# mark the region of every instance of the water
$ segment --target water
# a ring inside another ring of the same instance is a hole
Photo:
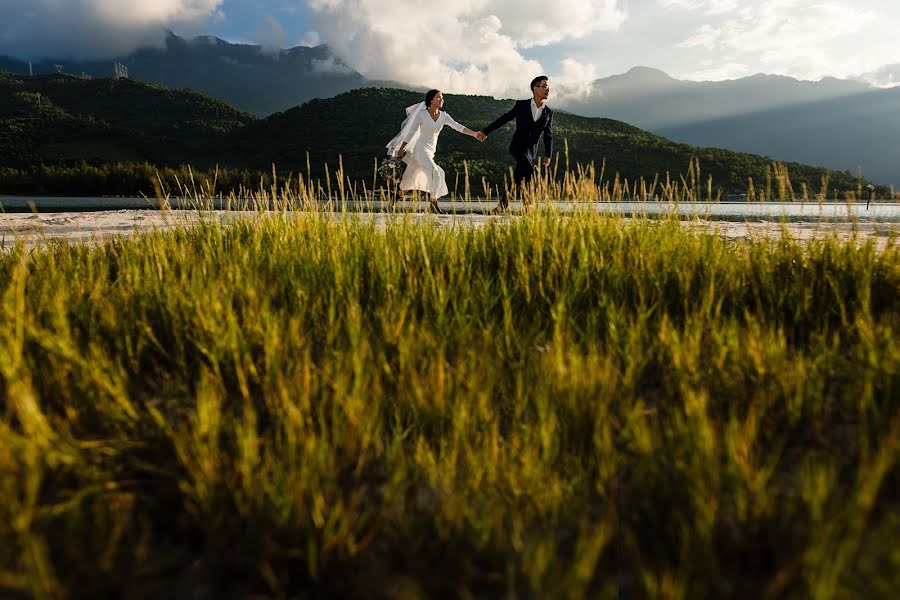
[[[587,209],[610,214],[659,216],[673,214],[686,218],[699,218],[712,221],[750,221],[833,222],[837,223],[864,222],[900,223],[900,202],[873,202],[867,207],[865,203],[767,202],[762,203],[734,202],[706,203],[628,202],[613,203],[552,203],[559,210]],[[121,210],[157,210],[160,202],[151,198],[19,197],[0,196],[0,212],[31,212],[50,213]],[[440,207],[449,212],[459,214],[476,214],[488,212],[496,203],[477,199],[469,201],[440,201]],[[348,202],[343,205],[345,209],[368,212],[381,212],[387,209],[387,202]],[[193,209],[195,205],[189,200],[170,199],[171,208]],[[405,210],[425,209],[425,203],[401,202],[397,206]],[[216,201],[211,208],[218,209],[225,208],[225,202]],[[512,203],[512,213],[518,212],[522,206]],[[335,211],[342,208],[334,204]]]
[[[697,217],[708,220],[735,221],[766,221],[813,222],[817,221],[840,222],[900,222],[900,203],[871,203],[868,207],[863,203],[768,202],[762,203],[757,202],[683,203],[624,202],[615,204],[597,203],[592,205],[592,209],[601,212],[634,215],[632,214],[655,216],[675,213],[686,218]]]

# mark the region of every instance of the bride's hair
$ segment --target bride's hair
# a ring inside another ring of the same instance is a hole
[[[425,104],[426,108],[430,107],[432,101],[437,94],[441,92],[439,91],[441,90],[433,89],[426,93],[425,98]]]

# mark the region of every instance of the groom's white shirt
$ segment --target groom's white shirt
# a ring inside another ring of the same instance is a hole
[[[542,107],[538,107],[533,97],[531,100],[531,111],[534,121],[538,121],[542,113],[543,107],[548,105],[546,101],[543,103]]]

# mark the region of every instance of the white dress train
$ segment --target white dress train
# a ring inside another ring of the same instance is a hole
[[[448,113],[442,111],[435,121],[426,110],[421,110],[417,116],[405,141],[409,142],[418,131],[419,136],[412,151],[407,153],[403,159],[407,166],[400,184],[400,191],[418,190],[431,194],[431,199],[435,200],[449,193],[446,183],[444,170],[436,164],[434,160],[438,137],[445,124],[460,132],[464,131],[464,126],[455,121]]]

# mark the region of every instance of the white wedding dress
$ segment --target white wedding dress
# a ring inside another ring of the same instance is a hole
[[[430,194],[433,201],[449,193],[446,183],[444,170],[435,163],[434,159],[439,135],[445,124],[460,132],[464,131],[464,126],[455,121],[448,113],[441,111],[437,119],[433,119],[426,110],[420,110],[415,116],[411,124],[409,133],[403,141],[409,143],[418,133],[418,138],[411,151],[407,152],[403,159],[407,166],[400,184],[400,191],[419,190]]]

